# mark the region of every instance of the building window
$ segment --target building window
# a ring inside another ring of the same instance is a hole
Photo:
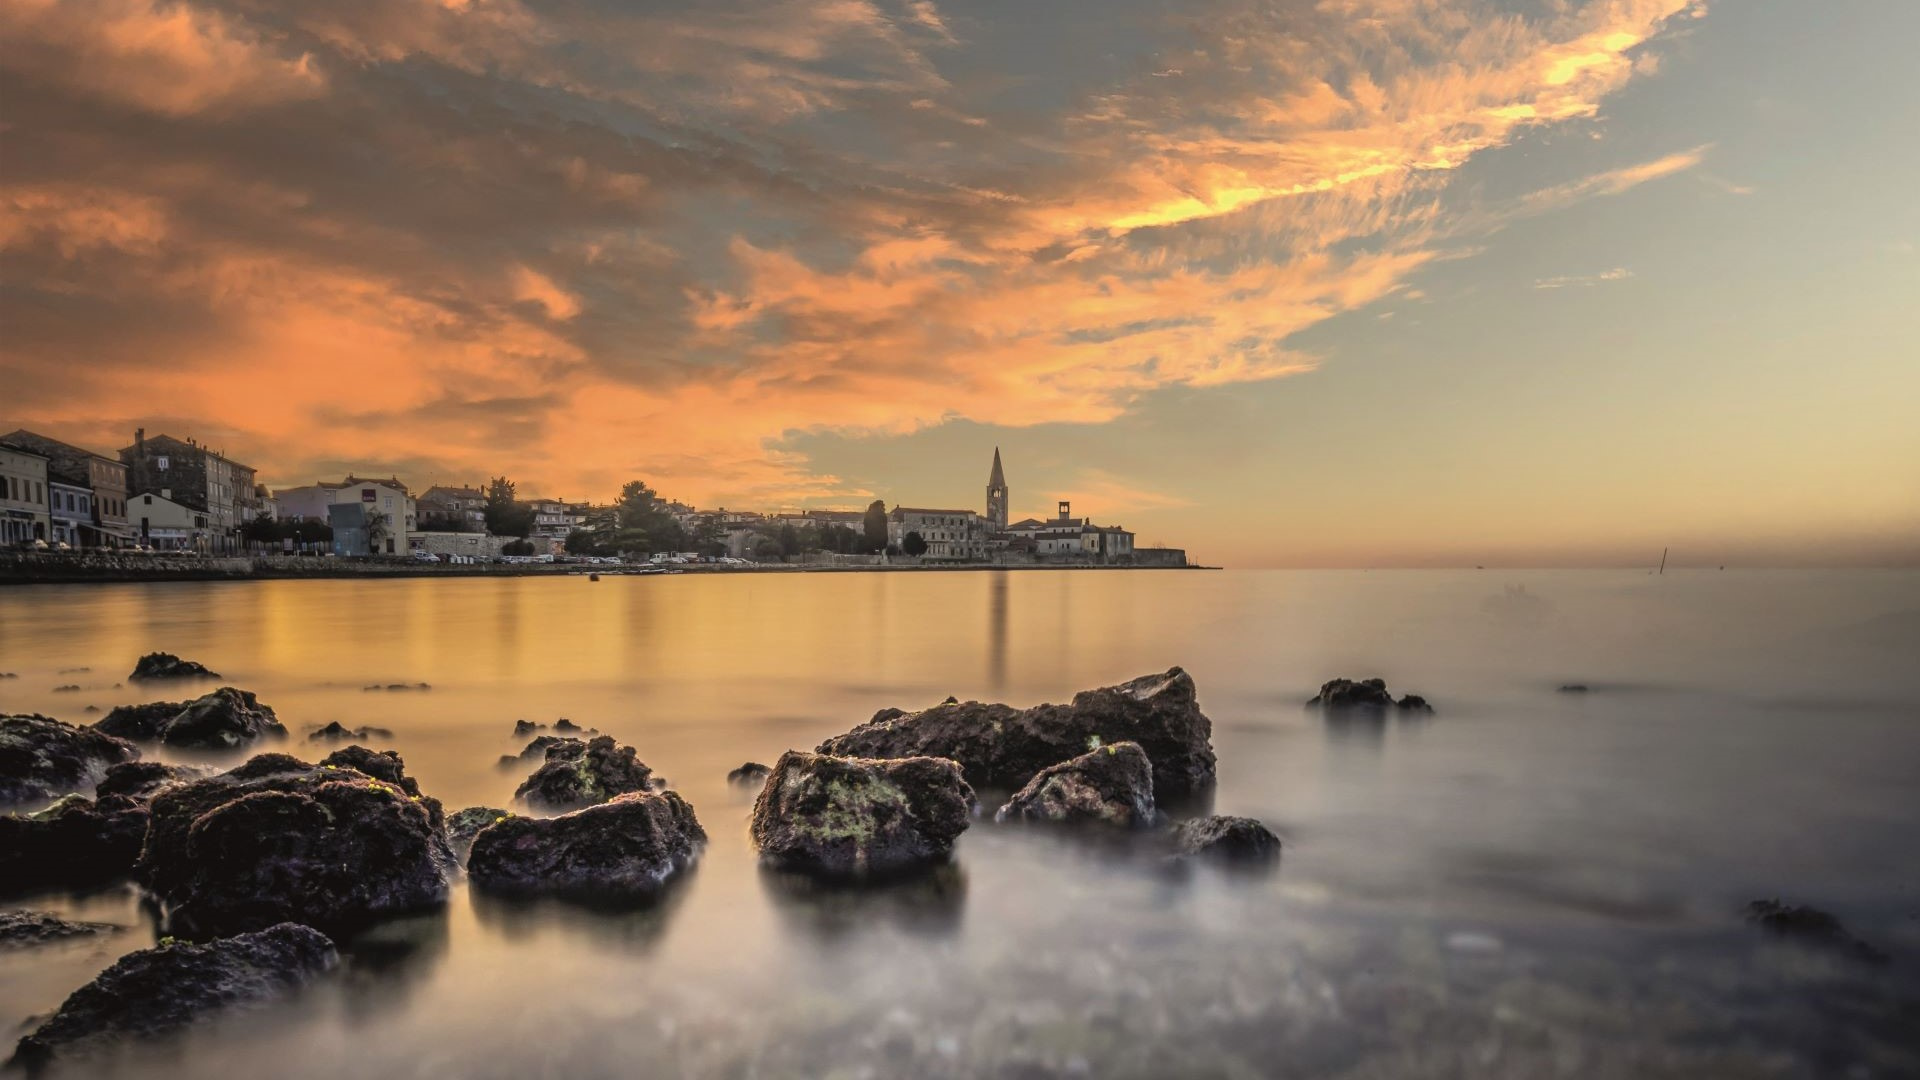
[[[162,471],[168,470],[170,465],[169,458],[163,455],[155,457],[155,466],[157,470]]]

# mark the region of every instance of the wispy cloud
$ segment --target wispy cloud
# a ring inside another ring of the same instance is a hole
[[[1544,290],[1559,289],[1571,287],[1588,287],[1600,284],[1631,279],[1634,275],[1632,271],[1623,267],[1617,267],[1589,275],[1555,276],[1536,280],[1533,287]]]

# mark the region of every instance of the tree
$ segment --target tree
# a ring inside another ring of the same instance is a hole
[[[370,508],[365,511],[364,518],[368,540],[369,554],[382,554],[382,542],[391,536],[391,518],[386,512]]]
[[[789,523],[781,526],[776,540],[780,557],[785,561],[801,551],[801,541],[794,527]]]
[[[533,509],[516,502],[516,485],[503,476],[493,478],[488,485],[484,514],[488,533],[497,536],[526,537],[531,533],[535,515]]]
[[[902,549],[905,555],[917,557],[925,554],[928,544],[918,531],[909,531],[902,540]]]
[[[601,549],[599,539],[594,532],[581,527],[569,534],[565,540],[565,549],[568,554],[590,556],[604,554]]]
[[[875,552],[885,549],[888,543],[888,528],[886,507],[883,500],[875,500],[866,510],[863,523],[864,537],[868,551]]]
[[[240,527],[242,538],[251,543],[276,544],[281,537],[280,523],[263,510],[257,516]]]

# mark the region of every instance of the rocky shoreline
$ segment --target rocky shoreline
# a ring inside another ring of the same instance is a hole
[[[83,1056],[125,1040],[164,1036],[217,1012],[279,1001],[339,966],[339,942],[382,922],[441,908],[463,877],[477,893],[627,907],[656,903],[696,869],[709,837],[691,804],[641,760],[635,748],[570,722],[514,725],[513,737],[531,741],[501,766],[525,775],[507,808],[476,806],[449,813],[409,775],[400,754],[347,744],[314,762],[272,748],[289,738],[273,709],[242,689],[222,687],[193,699],[119,708],[86,727],[42,716],[0,716],[0,796],[21,810],[0,815],[0,879],[7,891],[129,883],[144,897],[162,944],[126,954],[20,1041],[13,1062],[30,1068]],[[755,795],[747,829],[763,867],[789,890],[857,890],[941,881],[964,867],[957,841],[970,829],[1055,829],[1085,842],[1094,857],[1146,857],[1184,873],[1203,864],[1260,875],[1278,868],[1284,840],[1257,819],[1174,811],[1204,798],[1216,780],[1212,728],[1190,674],[1178,667],[1033,708],[952,700],[914,712],[891,708],[810,750],[789,750],[771,767],[749,762],[726,776],[729,787]],[[1859,960],[1886,959],[1818,910],[1768,902],[1748,914],[1764,931]],[[1311,703],[1330,724],[1394,713],[1411,720],[1433,712],[1422,697],[1391,698],[1383,681],[1332,679]],[[0,913],[5,946],[20,949],[115,929],[31,912]],[[146,760],[142,749],[158,746],[250,754],[225,771]],[[180,682],[218,678],[204,664],[152,653],[136,666],[143,679]],[[341,728],[325,738],[345,743],[357,733]]]

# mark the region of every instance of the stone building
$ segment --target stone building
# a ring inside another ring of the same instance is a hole
[[[68,540],[74,546],[97,547],[119,546],[133,541],[134,535],[129,525],[127,506],[128,491],[126,466],[118,460],[33,432],[22,429],[0,437],[0,441],[30,450],[48,458],[48,482],[84,488],[89,509],[87,518],[76,529],[77,540]],[[59,508],[49,505],[50,514]]]
[[[1120,527],[1095,525],[1091,519],[1073,517],[1070,500],[1060,500],[1056,518],[1044,520],[1029,518],[1013,524],[1006,531],[1010,540],[1018,542],[1020,547],[1042,557],[1050,557],[1063,561],[1083,561],[1099,563],[1129,563],[1133,561],[1135,534]]]
[[[13,546],[48,540],[51,525],[47,502],[48,460],[46,456],[26,448],[0,442],[0,545]]]
[[[967,510],[896,507],[888,516],[888,541],[891,546],[904,547],[908,533],[918,533],[927,546],[924,558],[939,560],[977,560],[986,558],[986,532],[985,520],[977,513]]]
[[[121,450],[118,455],[127,468],[129,494],[155,494],[206,515],[209,536],[207,550],[223,552],[240,550],[239,527],[257,516],[255,471],[191,439],[183,440],[162,434],[149,440],[139,428],[134,445]]]
[[[1006,532],[1008,528],[1008,490],[1004,475],[999,448],[996,446],[986,492],[985,527],[990,536]]]
[[[443,527],[453,525],[463,532],[486,532],[486,496],[484,491],[470,487],[436,485],[426,490],[417,500],[418,515],[423,522],[432,519],[433,524]]]

